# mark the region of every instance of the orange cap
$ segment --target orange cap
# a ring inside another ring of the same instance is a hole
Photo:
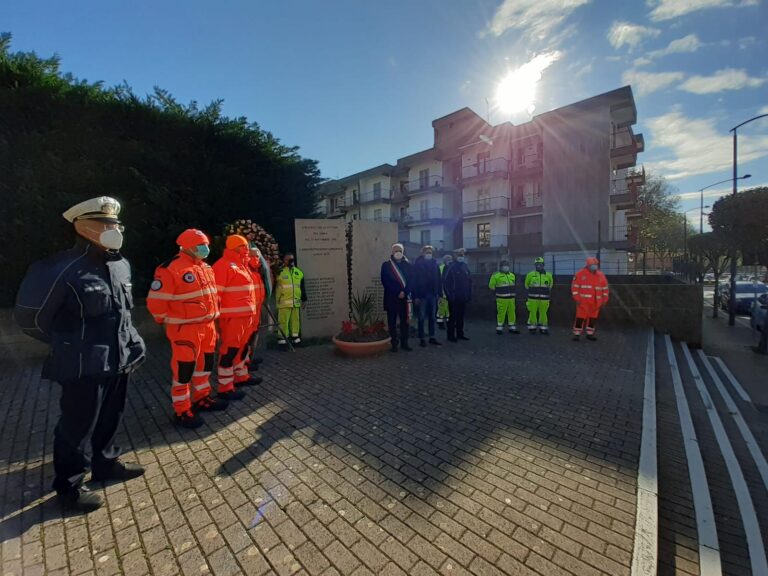
[[[187,249],[191,249],[201,244],[210,244],[209,240],[205,234],[201,231],[196,229],[187,229],[178,236],[176,243],[182,248]]]
[[[593,257],[588,257],[586,260],[586,264],[587,266],[594,265],[599,265],[599,261],[597,258]]]
[[[249,246],[248,240],[244,236],[240,235],[229,235],[226,240],[226,248],[232,250],[236,249],[241,246]]]

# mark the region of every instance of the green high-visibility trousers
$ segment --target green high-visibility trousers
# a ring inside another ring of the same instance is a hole
[[[496,298],[497,320],[497,326],[502,327],[506,320],[510,327],[516,324],[516,317],[515,298]]]
[[[278,321],[281,329],[286,337],[298,338],[300,334],[300,308],[294,307],[287,308],[278,308]]]
[[[529,326],[548,326],[548,311],[550,304],[550,300],[538,299],[528,299],[526,305],[529,312],[528,323]]]
[[[449,311],[448,302],[445,297],[441,297],[438,302],[437,315],[438,321],[445,320],[449,317]]]

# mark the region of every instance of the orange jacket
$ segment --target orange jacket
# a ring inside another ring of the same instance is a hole
[[[213,321],[219,314],[218,299],[213,271],[209,265],[181,252],[157,268],[147,298],[147,307],[157,323],[169,324],[193,324]]]
[[[220,311],[223,318],[245,317],[255,315],[258,309],[255,289],[252,275],[246,263],[247,255],[245,258],[235,250],[225,249],[223,256],[213,265],[217,286],[217,290],[221,300],[221,306]]]
[[[571,288],[573,298],[577,303],[589,306],[594,306],[601,307],[607,303],[609,298],[609,292],[608,283],[605,275],[599,270],[593,273],[586,267],[577,272],[573,279]]]
[[[249,257],[248,262],[248,268],[251,274],[254,285],[257,307],[258,309],[262,305],[266,298],[266,289],[261,273],[261,269],[262,265],[260,260],[257,258]],[[269,270],[267,270],[267,274],[270,274]]]

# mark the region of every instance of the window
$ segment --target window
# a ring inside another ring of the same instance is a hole
[[[429,200],[422,200],[420,203],[420,217],[423,221],[430,218]]]
[[[491,234],[490,223],[482,223],[477,225],[477,244],[478,248],[487,247],[491,247]]]
[[[533,206],[542,206],[542,182],[534,182],[533,201]]]
[[[374,209],[373,214],[374,214],[374,218],[373,218],[375,222],[381,222],[382,220],[382,209]]]
[[[516,208],[522,208],[526,206],[525,201],[524,193],[525,189],[523,185],[517,185],[516,190],[514,204]]]
[[[490,210],[491,208],[490,190],[487,188],[482,188],[478,190],[477,205],[477,211],[481,211]]]
[[[524,147],[522,144],[517,147],[517,165],[522,167],[525,163],[525,152]]]
[[[429,169],[419,170],[419,189],[423,189],[429,187]]]
[[[422,230],[420,240],[421,238],[421,245],[424,246],[431,244],[431,231],[429,230]]]
[[[482,174],[487,172],[490,167],[490,151],[485,151],[477,154],[477,162],[478,174]]]
[[[402,206],[401,208],[400,206],[400,221],[404,222],[407,218],[407,208],[406,206]]]
[[[373,197],[376,201],[377,200],[381,199],[381,182],[375,182],[373,186]]]
[[[339,204],[339,198],[335,197],[330,199],[330,212],[335,214],[338,210]]]

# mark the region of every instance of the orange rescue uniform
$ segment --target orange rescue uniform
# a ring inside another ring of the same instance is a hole
[[[218,293],[221,299],[221,318],[219,323],[221,334],[219,350],[218,383],[219,394],[234,390],[235,384],[247,381],[249,377],[246,365],[246,349],[249,340],[254,331],[254,325],[258,325],[256,318],[257,310],[257,300],[253,277],[247,263],[248,255],[232,249],[225,249],[223,256],[213,266]]]
[[[597,320],[601,308],[609,301],[609,289],[606,277],[600,270],[593,272],[588,269],[590,263],[588,259],[588,266],[578,271],[572,280],[572,296],[577,305],[576,312],[576,319],[573,329],[574,336],[580,336],[586,325],[586,332],[588,336],[594,335],[595,331],[593,320]]]
[[[157,268],[147,299],[147,306],[157,323],[165,324],[166,334],[171,344],[172,352],[171,364],[173,377],[171,394],[175,412],[180,415],[191,410],[193,402],[199,402],[210,395],[210,380],[216,343],[216,331],[214,321],[219,315],[218,299],[213,271],[209,264],[181,252]]]

